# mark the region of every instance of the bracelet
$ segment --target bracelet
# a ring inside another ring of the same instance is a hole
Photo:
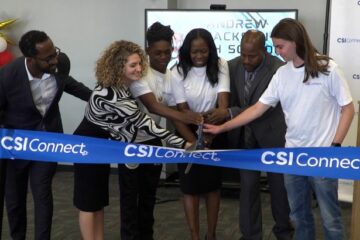
[[[330,146],[335,147],[341,147],[341,143],[338,143],[334,142],[330,144],[332,145]]]

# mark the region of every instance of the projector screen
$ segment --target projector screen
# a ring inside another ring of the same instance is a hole
[[[218,50],[219,56],[227,60],[239,56],[240,52],[240,41],[243,33],[250,29],[256,29],[263,32],[266,37],[266,48],[269,53],[276,55],[270,36],[273,27],[283,18],[290,18],[297,19],[298,9],[278,10],[257,10],[253,9],[249,10],[173,10],[145,9],[145,27],[146,29],[155,22],[158,21],[164,25],[170,25],[175,32],[173,41],[174,49],[171,61],[168,68],[171,68],[177,61],[178,51],[187,33],[194,28],[204,28],[211,32]]]

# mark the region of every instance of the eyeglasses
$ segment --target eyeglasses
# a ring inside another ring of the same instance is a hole
[[[44,59],[35,57],[37,59],[41,61],[43,61],[47,63],[47,64],[51,64],[49,63],[54,59],[58,57],[61,51],[60,48],[56,47],[55,48],[55,53],[45,58]]]

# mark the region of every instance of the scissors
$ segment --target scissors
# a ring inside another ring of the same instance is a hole
[[[186,148],[186,152],[191,152],[197,150],[201,150],[205,149],[205,143],[203,131],[203,124],[199,124],[196,132],[197,136],[197,141],[192,146],[187,149]],[[185,170],[185,174],[188,174],[192,166],[192,163],[188,163]]]

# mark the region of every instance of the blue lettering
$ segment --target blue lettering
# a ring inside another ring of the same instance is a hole
[[[232,33],[230,32],[225,32],[224,35],[224,40],[229,41],[231,40],[230,34]]]
[[[257,21],[255,19],[255,25],[257,30],[261,25],[261,29],[262,27],[264,29],[267,24],[268,26],[268,23],[266,19],[265,20],[261,20]]]

